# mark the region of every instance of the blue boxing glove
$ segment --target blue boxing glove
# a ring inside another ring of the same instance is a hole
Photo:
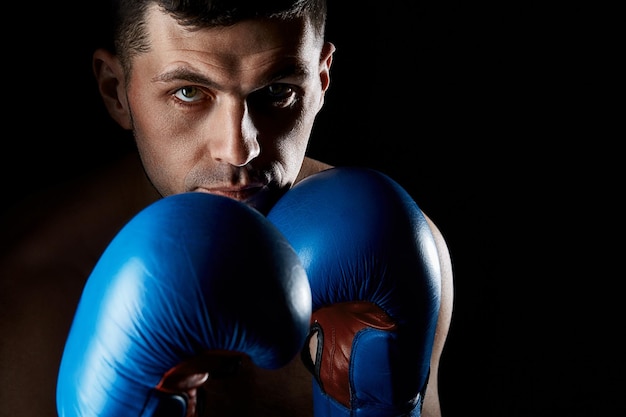
[[[57,393],[57,410],[60,417],[130,417],[151,416],[184,417],[188,410],[187,397],[164,386],[164,378],[183,364],[188,368],[196,365],[195,373],[208,373],[209,378],[227,374],[240,358],[248,358],[260,368],[275,369],[284,366],[298,354],[306,340],[310,325],[311,295],[307,277],[297,255],[282,234],[260,213],[242,203],[224,197],[198,193],[186,193],[163,198],[136,215],[113,239],[97,263],[84,288],[65,347],[58,376]]]
[[[311,286],[313,304],[310,349],[303,349],[303,359],[314,375],[313,385],[315,417],[380,417],[419,416],[428,379],[431,355],[440,302],[440,266],[433,236],[422,212],[405,190],[387,176],[377,171],[363,168],[344,167],[330,169],[304,179],[285,194],[271,210],[268,217],[288,239],[302,260]]]

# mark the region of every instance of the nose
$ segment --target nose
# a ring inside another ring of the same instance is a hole
[[[258,131],[249,112],[248,107],[245,100],[236,100],[227,100],[216,110],[218,114],[216,119],[214,119],[218,126],[211,126],[215,131],[214,139],[211,143],[211,147],[210,151],[213,158],[218,161],[236,166],[244,166],[258,156],[260,152],[260,146],[258,142]]]

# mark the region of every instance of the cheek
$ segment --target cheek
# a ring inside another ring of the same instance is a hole
[[[278,140],[274,139],[277,152],[279,154],[278,159],[283,163],[287,179],[293,181],[299,172],[303,160],[309,143],[311,131],[313,126],[312,119],[304,118],[294,125],[292,130],[285,136]]]
[[[137,147],[147,175],[160,194],[167,195],[175,193],[177,180],[180,175],[177,171],[180,164],[176,161],[180,160],[180,151],[174,136],[174,125],[160,106],[155,98],[140,93],[148,89],[137,88],[129,91],[129,102],[132,120],[132,127]]]
[[[139,153],[147,175],[152,183],[162,196],[169,195],[180,191],[179,182],[179,178],[184,177],[184,165],[180,150],[175,141],[169,139],[173,136],[165,124],[161,125],[157,117],[153,119],[149,117],[150,113],[146,112],[140,117],[134,118],[134,134],[137,147]],[[144,117],[147,113],[148,117]]]
[[[137,143],[137,146],[144,168],[146,174],[153,185],[162,196],[170,195],[175,192],[175,173],[171,172],[172,164],[167,160],[163,158],[163,152],[155,152],[156,149],[151,146],[150,142],[145,140],[138,130],[135,134]]]

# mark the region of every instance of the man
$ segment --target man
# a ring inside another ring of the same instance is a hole
[[[324,38],[326,7],[323,1],[283,2],[229,2],[123,1],[116,5],[115,47],[95,50],[92,65],[102,99],[111,117],[123,128],[133,132],[138,152],[109,171],[88,182],[74,184],[82,191],[49,209],[50,217],[35,220],[2,262],[2,305],[10,312],[1,316],[2,331],[10,335],[2,344],[2,402],[8,415],[54,416],[54,392],[63,346],[82,287],[106,245],[132,216],[159,198],[191,191],[229,197],[267,214],[283,195],[304,179],[333,168],[329,165],[305,156],[312,128],[330,84],[330,70],[335,47]],[[202,384],[233,398],[246,391],[245,408],[250,415],[312,415],[311,376],[298,356],[276,374],[245,363],[236,377],[221,385],[201,372],[171,382],[175,389],[188,390],[191,399]],[[427,220],[436,243],[441,276],[441,297],[422,416],[440,416],[437,382],[438,366],[450,323],[452,304],[452,283],[450,262],[445,243],[433,222]],[[230,402],[223,405],[225,412],[237,405]],[[209,394],[206,409],[212,405]],[[61,214],[71,212],[71,219]]]

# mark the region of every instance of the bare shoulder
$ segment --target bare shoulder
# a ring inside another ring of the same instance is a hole
[[[312,158],[306,157],[303,162],[301,169],[295,182],[296,183],[300,182],[303,179],[309,176],[334,167],[331,165]]]

